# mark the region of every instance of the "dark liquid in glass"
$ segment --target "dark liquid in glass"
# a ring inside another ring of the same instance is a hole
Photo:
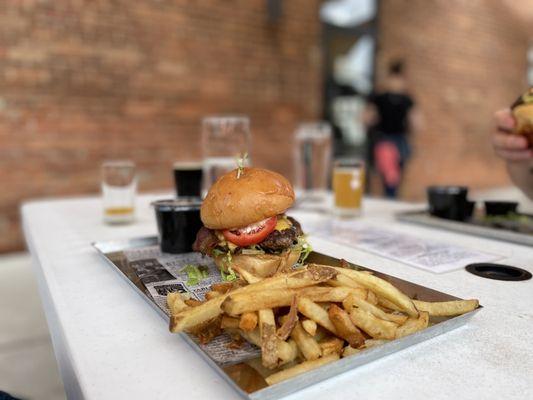
[[[202,169],[200,165],[196,167],[174,165],[174,177],[177,197],[201,197],[202,181]]]
[[[181,200],[158,201],[153,204],[155,210],[160,240],[160,245],[162,252],[171,253],[184,253],[192,251],[192,244],[194,243],[197,233],[202,226],[200,215],[201,198],[190,198]]]

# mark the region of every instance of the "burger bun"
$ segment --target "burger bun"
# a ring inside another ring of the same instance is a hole
[[[240,228],[260,221],[273,216],[284,213],[294,202],[295,196],[292,186],[286,178],[276,172],[259,168],[244,168],[240,171],[236,169],[221,176],[211,187],[201,206],[201,219],[206,228],[218,230]]]

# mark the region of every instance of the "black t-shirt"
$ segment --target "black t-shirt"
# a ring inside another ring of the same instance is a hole
[[[379,121],[375,127],[378,132],[389,134],[405,134],[408,130],[408,116],[409,112],[414,105],[414,101],[408,94],[388,92],[383,92],[371,96],[369,100],[376,108],[378,113]]]

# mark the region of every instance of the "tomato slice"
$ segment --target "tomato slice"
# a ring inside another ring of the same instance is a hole
[[[277,217],[274,216],[242,228],[222,231],[223,235],[227,241],[229,241],[240,247],[244,247],[262,242],[275,228],[277,223]]]

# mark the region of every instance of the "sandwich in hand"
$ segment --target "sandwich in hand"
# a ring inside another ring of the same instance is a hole
[[[291,184],[280,174],[265,169],[255,168],[238,168],[220,177],[211,187],[201,206],[201,220],[204,225],[198,233],[193,249],[212,257],[226,280],[236,279],[238,274],[249,281],[275,275],[276,273],[289,271],[295,264],[302,263],[311,250],[306,241],[300,225],[296,220],[285,215],[285,211],[293,204],[295,197]]]
[[[531,146],[533,143],[533,88],[530,88],[526,93],[519,97],[511,107],[512,113],[516,121],[515,133],[525,135],[528,140]]]

